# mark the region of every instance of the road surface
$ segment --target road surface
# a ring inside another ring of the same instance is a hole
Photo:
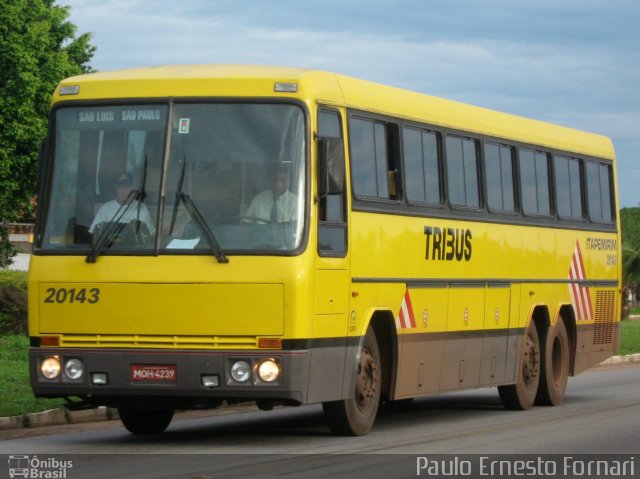
[[[528,411],[507,411],[501,406],[496,389],[475,390],[415,400],[410,405],[382,409],[372,432],[365,437],[347,438],[332,436],[324,422],[321,407],[282,408],[267,412],[253,410],[236,414],[176,419],[162,437],[135,437],[114,421],[79,428],[71,426],[52,431],[29,431],[29,437],[0,436],[0,455],[37,455],[42,458],[72,454],[77,466],[66,477],[85,477],[83,471],[94,477],[184,477],[201,479],[217,477],[416,477],[416,461],[418,457],[448,454],[450,459],[466,454],[487,455],[511,454],[526,457],[521,455],[631,454],[640,457],[640,366],[598,368],[570,379],[565,404],[559,407],[535,407]],[[0,463],[0,478],[4,470]],[[634,472],[640,474],[637,463]]]

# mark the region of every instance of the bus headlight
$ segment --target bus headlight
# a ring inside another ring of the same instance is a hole
[[[82,361],[74,358],[66,361],[64,368],[65,376],[72,380],[77,380],[82,378],[84,374],[84,365]]]
[[[45,358],[41,363],[40,367],[40,371],[43,377],[50,380],[56,379],[60,376],[61,368],[60,358],[57,356],[51,356]]]
[[[275,360],[271,359],[264,359],[258,366],[258,375],[261,380],[268,383],[275,382],[278,378],[280,373],[280,369],[279,365]]]
[[[251,367],[247,361],[240,360],[233,363],[230,370],[231,376],[235,382],[243,383],[249,380],[251,376]]]

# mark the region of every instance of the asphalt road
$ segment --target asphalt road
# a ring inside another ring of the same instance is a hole
[[[30,437],[0,437],[0,454],[48,457],[72,454],[77,466],[65,477],[183,477],[202,479],[217,477],[410,477],[416,477],[416,457],[446,454],[451,458],[466,454],[493,455],[507,454],[522,455],[630,454],[640,456],[640,366],[598,368],[570,379],[565,404],[559,407],[536,407],[524,412],[503,410],[495,388],[469,391],[415,400],[410,405],[382,409],[372,432],[365,437],[345,438],[332,436],[326,426],[319,406],[277,409],[269,412],[255,411],[196,418],[178,417],[161,437],[139,437],[131,435],[115,421],[87,426],[30,432]],[[6,470],[0,462],[0,478]]]

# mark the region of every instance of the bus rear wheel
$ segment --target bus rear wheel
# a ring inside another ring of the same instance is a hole
[[[128,431],[134,434],[160,434],[169,426],[174,414],[174,410],[170,409],[155,410],[153,409],[149,410],[135,409],[118,408],[119,415],[122,423]]]
[[[330,429],[334,434],[344,436],[358,436],[367,434],[372,428],[376,417],[380,401],[381,387],[381,367],[379,346],[374,332],[370,327],[365,336],[358,355],[356,383],[354,397],[349,399],[323,403],[324,414]]]
[[[570,356],[570,350],[568,336],[564,323],[561,318],[554,327],[549,327],[546,334],[541,343],[541,348],[543,353],[542,358],[541,378],[535,404],[550,406],[555,406],[563,403],[568,380]]]
[[[498,387],[500,397],[505,408],[512,410],[525,410],[530,408],[534,403],[540,381],[540,345],[539,338],[535,324],[532,322],[529,326],[525,337],[525,341],[520,362],[520,368],[518,380],[517,384],[502,386]]]

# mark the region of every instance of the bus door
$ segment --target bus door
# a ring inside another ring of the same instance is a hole
[[[345,376],[344,368],[347,361],[348,312],[349,308],[350,286],[347,219],[347,200],[345,188],[345,158],[340,115],[335,111],[321,109],[318,118],[317,157],[317,194],[315,204],[317,208],[317,240],[313,339],[324,343],[322,348],[313,348],[311,374],[319,374],[323,376],[318,382],[311,378],[310,384],[322,384],[322,390],[310,391],[310,399],[319,401],[335,400],[337,396],[346,397],[350,394],[349,381]]]

